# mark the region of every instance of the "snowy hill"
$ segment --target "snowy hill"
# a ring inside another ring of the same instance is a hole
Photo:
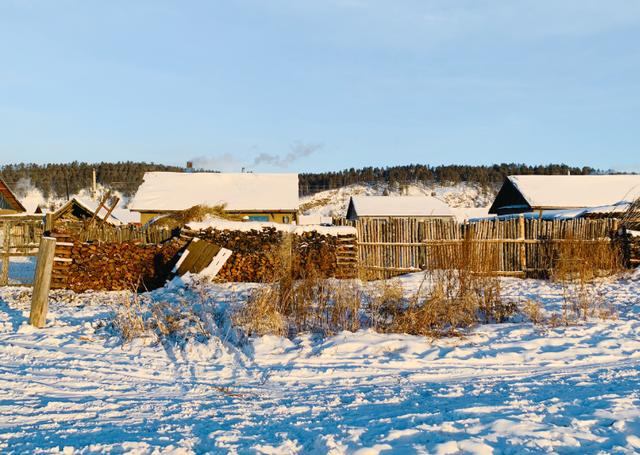
[[[403,195],[412,196],[435,196],[453,208],[459,219],[485,216],[495,195],[493,191],[483,190],[478,184],[462,183],[454,185],[428,185],[417,183],[402,188],[385,184],[368,185],[362,184],[351,185],[337,189],[320,192],[300,199],[300,212],[304,214],[318,214],[328,216],[345,216],[350,196],[378,196],[387,194],[397,196]]]

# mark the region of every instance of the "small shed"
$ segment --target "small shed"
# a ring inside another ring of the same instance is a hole
[[[295,222],[298,209],[298,174],[225,173],[203,172],[186,173],[174,172],[147,172],[130,205],[130,211],[140,212],[140,222],[144,224],[159,215],[185,210],[197,205],[214,206],[224,205],[226,212],[248,220],[267,222],[290,223]]]
[[[347,211],[346,218],[350,220],[356,220],[364,218],[373,219],[406,218],[419,219],[455,219],[455,214],[447,204],[437,198],[428,196],[352,196],[349,203]]]
[[[507,177],[498,193],[489,211],[490,214],[504,215],[534,212],[542,212],[596,207],[613,205],[625,201],[632,201],[640,197],[640,175],[516,175]]]
[[[12,191],[4,181],[0,178],[0,215],[14,214],[26,212],[25,208],[20,202]]]
[[[90,220],[93,216],[99,204],[92,201],[84,201],[76,198],[72,198],[56,211],[52,213],[52,219],[56,224],[70,222],[72,223]],[[103,221],[114,226],[125,224],[112,214],[108,214],[110,215]],[[98,220],[102,220],[107,214],[108,210],[102,206],[96,217]]]

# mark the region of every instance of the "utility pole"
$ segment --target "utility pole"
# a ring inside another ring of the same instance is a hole
[[[96,171],[94,167],[92,170],[92,198],[94,199],[96,198],[97,190],[96,175]]]

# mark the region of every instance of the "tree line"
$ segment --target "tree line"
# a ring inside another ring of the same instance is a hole
[[[454,184],[462,182],[476,183],[485,188],[496,188],[508,175],[525,174],[565,175],[569,173],[576,175],[587,175],[601,172],[590,167],[572,167],[564,164],[532,165],[512,163],[503,163],[487,166],[457,165],[447,165],[435,166],[416,164],[402,166],[353,168],[335,172],[303,173],[299,175],[300,193],[305,195],[358,183],[404,185],[412,183],[438,184]],[[90,188],[92,183],[92,171],[96,169],[97,183],[121,192],[126,196],[132,196],[140,185],[145,172],[154,171],[167,171],[182,172],[185,168],[152,163],[131,161],[110,163],[106,162],[90,163],[74,161],[70,163],[58,164],[43,164],[23,163],[0,166],[0,178],[15,189],[17,185],[23,186],[27,181],[41,190],[45,197],[63,197],[74,194],[85,188]]]
[[[146,171],[181,171],[183,168],[160,164],[128,161],[113,163],[84,163],[75,161],[71,163],[40,164],[28,163],[9,164],[0,167],[0,176],[12,189],[23,188],[30,183],[41,191],[45,197],[65,197],[76,193],[85,188],[91,188],[92,180],[92,172],[95,168],[97,183],[121,192],[128,197],[134,194],[142,182],[142,177]]]
[[[412,183],[438,184],[455,184],[463,182],[477,183],[484,188],[494,188],[501,184],[508,175],[538,174],[551,175],[587,175],[601,172],[591,167],[572,167],[564,164],[532,165],[512,163],[503,163],[488,166],[458,165],[448,165],[434,166],[414,164],[404,166],[351,168],[336,172],[310,173],[300,174],[299,178],[301,194],[305,195],[358,183],[383,183],[391,185],[404,185]]]

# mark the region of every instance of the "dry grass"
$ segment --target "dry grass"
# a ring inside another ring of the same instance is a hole
[[[285,236],[280,244],[268,251],[268,263],[272,265],[268,278],[269,284],[253,293],[244,307],[233,315],[234,322],[248,334],[262,335],[266,334],[291,335],[305,331],[319,332],[330,334],[342,330],[357,330],[359,326],[359,313],[362,296],[361,288],[350,281],[341,281],[322,278],[322,273],[309,264],[305,267],[299,267],[300,259],[292,244],[292,236]]]
[[[137,292],[131,292],[126,295],[121,305],[116,308],[112,325],[122,337],[125,343],[140,338],[150,338],[157,342],[174,335],[198,334],[208,338],[210,335],[200,315],[193,311],[193,304],[186,302],[171,304],[167,302],[154,302],[144,303]]]
[[[202,221],[209,217],[214,217],[224,219],[237,221],[241,218],[225,212],[226,205],[224,204],[214,206],[197,205],[181,211],[174,212],[158,219],[153,223],[158,226],[164,226],[173,229],[183,227],[189,223]]]
[[[571,324],[580,319],[584,320],[590,317],[613,317],[613,311],[605,306],[605,298],[598,290],[596,279],[602,277],[612,275],[622,270],[622,256],[620,250],[620,245],[615,242],[593,242],[575,241],[569,238],[555,246],[554,267],[552,273],[552,279],[561,283],[563,291],[563,308],[561,318],[565,325]]]
[[[500,280],[493,272],[496,268],[498,249],[490,245],[480,247],[469,239],[456,245],[436,246],[429,250],[429,261],[435,268],[432,272],[427,274],[413,297],[405,298],[400,285],[392,280],[379,281],[373,297],[369,300],[368,313],[371,326],[382,332],[396,332],[437,337],[459,335],[465,330],[480,322],[504,322],[516,313],[517,309],[515,303],[502,301],[500,290]]]
[[[267,287],[258,289],[251,294],[246,304],[237,312],[233,314],[232,319],[234,324],[239,327],[243,328],[248,336],[261,336],[271,334],[285,337],[288,333],[287,321],[278,308],[278,297],[277,289],[271,285]]]

